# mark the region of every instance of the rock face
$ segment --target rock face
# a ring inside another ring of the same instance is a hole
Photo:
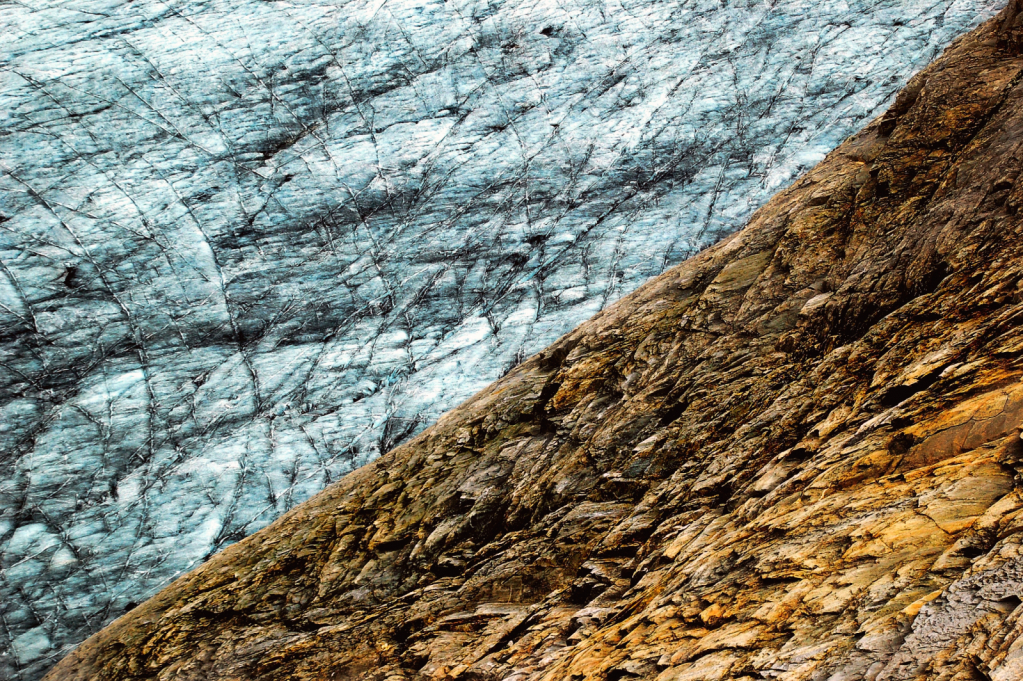
[[[0,2],[0,415],[0,678],[35,679],[69,648],[219,549],[245,536],[399,442],[636,286],[741,226],[767,197],[872,118],[911,74],[1005,0],[712,2],[463,0],[198,1],[130,0]]]
[[[421,434],[209,561],[80,646],[48,679],[655,679],[659,681],[919,679],[1011,681],[1023,677],[1023,441],[1023,220],[1023,13],[1015,2],[998,17],[960,40],[902,91],[891,109],[758,212],[743,231],[640,288],[517,368]]]

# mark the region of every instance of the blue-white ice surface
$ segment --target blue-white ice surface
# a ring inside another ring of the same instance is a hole
[[[954,38],[994,12],[1002,0],[792,0],[721,2],[702,0],[74,0],[6,0],[0,8],[0,678],[33,680],[83,638],[230,542],[236,541],[416,431],[638,284],[741,226],[755,208],[882,109],[902,83]]]

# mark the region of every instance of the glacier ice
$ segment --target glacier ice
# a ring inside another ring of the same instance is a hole
[[[1001,3],[982,0],[751,0],[727,3],[707,0],[79,0],[0,3],[0,455],[0,678],[34,679],[84,637],[225,545],[244,537],[347,472],[423,428],[445,411],[644,280],[739,227],[766,198],[879,112],[900,85],[955,37],[997,10]]]

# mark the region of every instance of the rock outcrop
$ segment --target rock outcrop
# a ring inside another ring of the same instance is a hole
[[[1023,441],[1023,220],[1023,14],[1015,1],[1003,13],[959,41],[908,85],[888,111],[759,211],[743,231],[647,284],[514,370],[413,440],[357,471],[248,539],[235,544],[81,645],[51,672],[49,679],[655,679],[659,681],[919,679],[1012,681],[1023,676]]]

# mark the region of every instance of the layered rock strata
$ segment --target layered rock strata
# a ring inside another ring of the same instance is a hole
[[[890,109],[759,211],[743,231],[645,285],[517,368],[419,436],[352,474],[255,535],[228,548],[80,646],[48,679],[655,679],[659,681],[919,679],[1012,681],[1023,676],[1023,441],[1023,226],[1018,211],[1023,202],[1023,14],[1015,1],[1001,15],[957,42],[904,89]]]

